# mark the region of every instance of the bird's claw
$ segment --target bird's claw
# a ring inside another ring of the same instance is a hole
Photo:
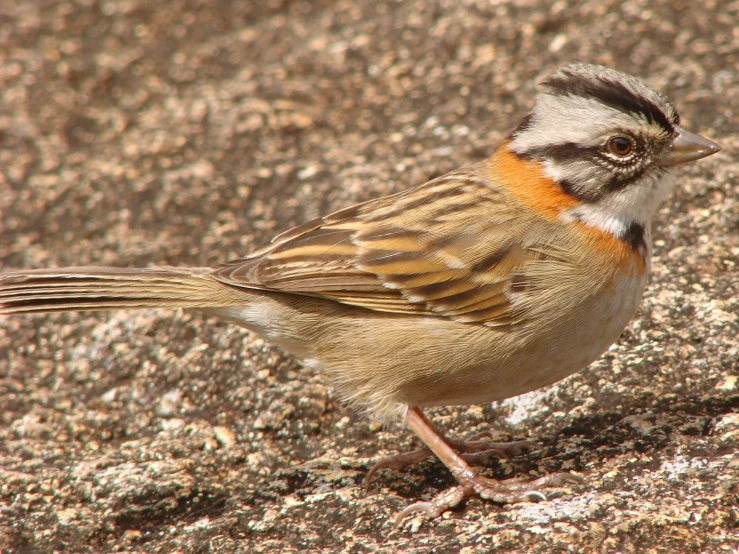
[[[553,487],[558,487],[568,483],[582,483],[582,478],[568,473],[556,473],[531,481],[524,481],[517,478],[501,481],[487,478],[479,475],[475,475],[456,486],[442,492],[430,501],[418,502],[410,505],[401,511],[395,518],[394,529],[400,527],[405,519],[411,515],[420,512],[430,519],[438,517],[445,511],[459,504],[464,499],[475,494],[486,500],[491,500],[498,503],[513,503],[546,501],[546,496],[538,489]]]

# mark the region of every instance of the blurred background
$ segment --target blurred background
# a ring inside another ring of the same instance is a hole
[[[580,471],[588,484],[554,493],[545,504],[503,507],[475,500],[412,533],[391,533],[387,520],[411,500],[429,498],[452,482],[440,464],[430,461],[400,473],[382,472],[367,495],[360,488],[366,469],[381,457],[416,444],[403,428],[381,429],[338,404],[326,379],[244,331],[193,314],[170,311],[25,317],[0,320],[0,548],[16,552],[136,550],[149,552],[368,551],[627,551],[714,552],[739,550],[736,446],[739,441],[739,299],[739,192],[735,183],[739,169],[739,1],[342,1],[26,0],[0,2],[0,269],[76,265],[213,265],[244,254],[288,227],[356,202],[395,192],[487,156],[533,105],[537,81],[570,60],[598,63],[638,76],[674,99],[686,127],[722,144],[722,153],[681,169],[678,188],[656,221],[654,274],[641,312],[616,345],[589,369],[553,387],[492,406],[437,410],[434,420],[455,435],[492,428],[496,438],[541,440],[543,450],[495,465],[489,475],[527,477],[560,470]]]

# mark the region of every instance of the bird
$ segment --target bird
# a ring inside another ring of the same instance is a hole
[[[598,65],[573,61],[542,80],[532,110],[488,158],[409,189],[348,207],[289,229],[246,256],[212,267],[78,267],[0,272],[0,315],[152,308],[191,308],[245,328],[324,371],[346,404],[380,421],[401,421],[423,441],[424,448],[380,461],[368,474],[367,482],[381,468],[399,468],[433,453],[451,472],[457,483],[429,500],[412,503],[397,515],[396,525],[415,514],[434,518],[473,495],[502,504],[543,500],[542,489],[578,481],[571,473],[547,475],[533,481],[488,479],[473,467],[476,458],[520,450],[534,443],[491,444],[478,436],[466,441],[447,439],[423,412],[430,407],[492,403],[550,385],[589,365],[616,341],[638,308],[650,269],[652,250],[651,219],[674,186],[678,166],[719,152],[718,144],[684,129],[673,102],[634,76]]]

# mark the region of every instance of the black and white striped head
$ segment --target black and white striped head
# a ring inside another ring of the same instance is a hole
[[[536,105],[524,122],[512,134],[508,148],[524,159],[542,161],[546,174],[561,186],[563,190],[581,202],[570,215],[584,219],[597,226],[618,233],[633,223],[647,224],[660,202],[669,191],[673,181],[672,166],[707,156],[720,150],[717,144],[681,129],[679,116],[669,99],[634,77],[601,66],[579,63],[574,63],[561,68],[542,82],[543,90],[537,97]]]

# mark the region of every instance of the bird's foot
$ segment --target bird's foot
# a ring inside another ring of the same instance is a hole
[[[500,503],[538,502],[546,499],[539,489],[562,486],[567,483],[581,483],[582,479],[569,473],[554,473],[529,482],[518,478],[500,481],[488,478],[475,474],[461,478],[458,485],[444,491],[431,500],[412,504],[405,508],[396,516],[394,527],[399,527],[405,519],[414,514],[421,513],[432,519],[438,517],[445,511],[457,505],[466,498],[476,494],[482,498]]]

